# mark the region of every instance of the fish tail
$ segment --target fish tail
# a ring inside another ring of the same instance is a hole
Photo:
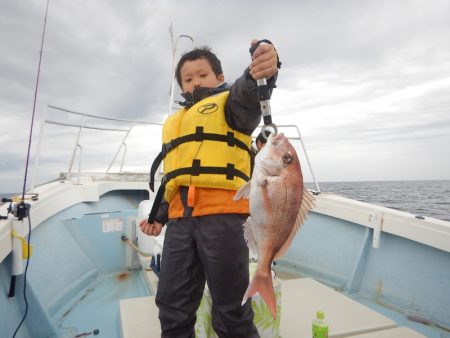
[[[243,298],[242,305],[244,305],[248,299],[257,293],[259,294],[266,304],[271,312],[274,319],[276,318],[276,301],[275,294],[273,289],[273,285],[272,276],[270,272],[268,274],[258,271],[255,274],[246,291]]]

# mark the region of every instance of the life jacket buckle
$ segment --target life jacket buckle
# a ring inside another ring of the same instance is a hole
[[[194,176],[198,176],[200,175],[201,163],[199,159],[194,159],[192,163],[191,175]]]
[[[226,173],[226,179],[229,180],[233,180],[235,175],[235,169],[234,164],[229,163],[227,164]]]
[[[174,148],[173,142],[171,141],[168,142],[163,144],[162,147],[162,151],[164,155],[164,156]]]
[[[235,141],[234,133],[232,132],[227,132],[227,145],[230,147],[234,147],[236,142]]]

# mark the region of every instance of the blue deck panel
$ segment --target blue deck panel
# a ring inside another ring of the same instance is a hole
[[[351,298],[379,313],[384,315],[392,319],[396,322],[398,326],[405,326],[410,328],[420,333],[428,338],[439,338],[450,337],[450,331],[448,335],[444,334],[442,330],[432,325],[428,325],[413,321],[409,320],[403,312],[396,311],[385,306],[364,298],[353,295],[352,294]]]
[[[77,204],[51,217],[38,226],[32,233],[31,240],[33,251],[27,276],[27,295],[29,306],[28,315],[16,338],[51,338],[60,336],[60,324],[74,326],[80,332],[78,325],[91,329],[94,324],[99,322],[89,316],[88,325],[78,320],[77,313],[81,317],[82,313],[96,312],[95,307],[109,318],[106,322],[113,332],[118,332],[118,297],[134,297],[150,295],[141,273],[136,271],[122,281],[116,281],[114,276],[126,270],[125,245],[120,239],[122,232],[126,232],[129,224],[128,218],[136,215],[138,205],[142,198],[142,191],[117,191],[103,195],[98,202],[90,202]],[[23,276],[18,276],[17,281],[17,290],[15,299],[8,299],[4,292],[0,296],[0,337],[11,337],[25,310],[22,293],[23,285]],[[0,265],[0,284],[3,290],[8,290],[11,267],[11,254]],[[123,231],[103,232],[102,221],[105,217],[122,219]],[[94,286],[94,290],[79,303],[80,296]],[[69,317],[61,315],[76,303]],[[106,309],[109,305],[112,309],[110,314]],[[103,337],[115,337],[110,334]],[[106,327],[104,332],[110,332]],[[99,296],[97,300],[93,295]]]
[[[120,338],[119,299],[150,295],[141,271],[127,271],[125,255],[127,248],[120,238],[130,225],[142,196],[141,192],[116,192],[103,195],[99,202],[81,203],[61,212],[47,220],[32,232],[33,255],[30,264],[27,293],[30,305],[29,315],[17,338],[39,338],[56,337],[62,328],[75,328],[77,334],[98,329],[100,333],[99,337]],[[441,326],[450,326],[450,266],[449,253],[383,232],[378,249],[372,248],[372,230],[357,224],[312,212],[283,259],[278,261],[277,269],[314,278],[331,286],[363,304],[395,320],[398,325],[407,326],[431,338],[445,336],[448,331],[410,321],[404,316],[408,311],[420,314]],[[12,337],[11,327],[19,323],[24,310],[22,297],[23,277],[18,277],[16,299],[11,300],[3,293],[0,297],[0,337]],[[11,256],[0,264],[0,285],[4,290],[9,288],[9,279],[11,268]],[[123,231],[104,231],[104,219],[121,219]]]
[[[60,328],[75,328],[77,333],[90,332],[97,328],[100,333],[95,337],[116,338],[120,338],[119,300],[122,299],[138,297],[149,295],[148,290],[143,279],[141,270],[100,276],[96,282],[90,287],[82,292],[58,312],[57,317],[62,317]]]
[[[449,253],[414,241],[383,232],[381,235],[379,248],[372,248],[373,230],[354,223],[312,212],[307,221],[295,238],[285,256],[277,262],[278,269],[314,278],[338,290],[395,320],[398,324],[410,327],[428,336],[433,337],[438,331],[450,333],[450,264]],[[409,313],[418,314],[433,323],[434,328],[410,321],[405,316]],[[437,325],[444,329],[439,330]]]

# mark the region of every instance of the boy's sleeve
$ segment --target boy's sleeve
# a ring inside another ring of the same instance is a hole
[[[260,104],[257,97],[256,90],[256,81],[251,76],[247,67],[242,76],[236,80],[234,84],[230,88],[230,94],[226,103],[225,112],[226,120],[230,127],[247,135],[251,135],[261,121],[261,115]],[[268,80],[268,84],[272,92],[272,90],[275,85],[277,74]]]
[[[168,215],[169,203],[163,199],[161,202],[156,215],[155,220],[163,225],[164,225],[167,223],[168,219]]]

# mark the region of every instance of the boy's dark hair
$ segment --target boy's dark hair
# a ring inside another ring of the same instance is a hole
[[[186,61],[194,61],[200,59],[206,59],[210,64],[213,71],[216,76],[223,74],[223,72],[220,60],[217,57],[211,50],[209,47],[205,46],[205,47],[196,48],[189,52],[183,54],[178,63],[175,74],[178,83],[180,87],[182,87],[181,82],[181,73],[180,75],[181,68]]]

